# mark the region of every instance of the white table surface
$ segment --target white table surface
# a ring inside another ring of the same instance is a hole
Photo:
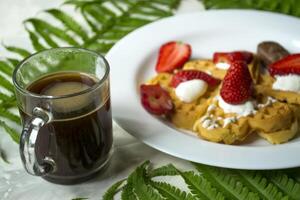
[[[38,177],[31,176],[26,173],[23,168],[18,153],[18,145],[12,142],[10,138],[0,130],[0,147],[5,149],[9,147],[12,150],[6,153],[11,164],[7,164],[0,160],[0,199],[7,200],[23,200],[64,199],[69,200],[76,197],[87,197],[90,199],[100,199],[107,188],[115,182],[129,175],[138,164],[146,160],[152,161],[155,166],[161,166],[169,163],[173,163],[181,169],[190,169],[191,166],[189,162],[165,154],[145,145],[128,134],[115,124],[114,127],[114,153],[109,167],[104,173],[85,183],[72,186],[62,186],[49,183]],[[48,8],[57,7],[61,4],[62,0],[53,0],[49,1],[43,0],[0,0],[0,25],[1,29],[0,36],[0,40],[6,44],[29,47],[29,44],[26,33],[23,28],[22,21],[27,18],[32,16],[36,16],[38,11]],[[181,14],[199,11],[203,11],[203,6],[198,0],[182,0],[179,10],[176,14]],[[7,55],[2,47],[0,57]]]

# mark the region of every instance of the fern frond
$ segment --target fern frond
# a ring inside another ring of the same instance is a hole
[[[11,82],[7,80],[4,76],[0,74],[0,82],[2,87],[6,89],[12,93],[14,93],[14,88]]]
[[[13,68],[11,64],[5,61],[1,61],[0,59],[0,71],[9,76],[12,76],[13,70]]]
[[[31,31],[26,27],[25,28],[26,30],[29,35],[29,37],[31,41],[32,45],[35,51],[36,49],[37,53],[39,51],[45,50],[46,48],[45,46],[40,43],[39,38],[36,33],[35,33]]]
[[[17,143],[19,143],[20,137],[19,133],[17,133],[17,131],[8,126],[4,121],[0,120],[0,126],[4,128],[5,130],[10,136],[13,140],[14,141]]]
[[[178,175],[178,171],[177,170],[172,164],[168,164],[168,165],[163,166],[150,171],[149,174],[150,177],[165,176],[173,176]]]
[[[202,176],[197,175],[192,171],[188,172],[180,172],[180,174],[183,178],[186,183],[192,194],[198,198],[208,200],[224,200],[225,198],[223,194],[218,191],[217,190],[216,188],[212,187],[211,183],[206,179]]]
[[[187,192],[182,191],[178,188],[167,183],[163,182],[151,182],[151,185],[158,190],[161,195],[167,199],[165,200],[197,200],[189,193],[185,193]]]
[[[284,170],[283,169],[284,173],[288,174],[291,178],[292,176],[294,180],[297,181],[298,184],[300,184],[300,168],[294,168],[290,169]]]
[[[225,169],[208,166],[203,165],[199,164],[195,164],[196,167],[198,171],[202,173],[205,178],[209,181],[220,191],[228,198],[233,200],[234,199],[238,200],[241,199],[245,200],[247,199],[251,200],[255,199],[259,199],[259,198],[258,194],[251,191],[241,182],[233,176],[230,173],[230,171]]]
[[[19,116],[16,115],[10,112],[6,109],[5,109],[2,107],[0,107],[0,116],[10,120],[20,125],[21,124],[21,120],[20,120]]]
[[[135,193],[139,200],[163,200],[163,199],[155,189],[148,184],[148,182],[150,181],[146,180],[148,176],[147,175],[147,170],[149,166],[150,162],[148,161],[146,161],[135,170],[128,178],[128,184],[131,184],[133,188],[134,193]]]
[[[131,184],[128,184],[124,186],[121,194],[121,199],[124,200],[138,200],[134,192],[133,193],[133,188]]]
[[[240,180],[244,183],[245,183],[254,191],[258,193],[261,197],[261,198],[269,200],[282,200],[286,198],[282,192],[273,184],[269,182],[268,181],[262,174],[261,172],[255,171],[238,170],[234,172],[237,172],[240,176]]]
[[[7,58],[5,59],[15,67],[20,63],[20,60],[13,58]]]
[[[63,24],[65,25],[67,29],[72,31],[72,32],[76,34],[84,40],[86,40],[88,37],[88,35],[85,29],[76,21],[69,15],[67,13],[60,11],[62,10],[56,9],[49,9],[44,11],[47,13],[48,13],[54,17],[58,20]]]
[[[113,198],[116,194],[117,193],[120,191],[121,187],[122,186],[126,179],[122,179],[124,180],[119,181],[114,184],[107,190],[103,196],[103,200],[113,200]]]
[[[31,56],[31,53],[25,49],[19,47],[13,46],[9,46],[3,45],[5,48],[7,50],[14,53],[19,55],[23,58],[28,57],[30,54]]]
[[[51,47],[55,47],[60,46],[56,43],[55,43],[51,36],[54,36],[69,44],[70,45],[75,46],[79,46],[78,42],[72,37],[63,30],[59,28],[54,26],[47,22],[46,21],[35,18],[30,18],[25,21],[25,23],[31,24],[39,34],[41,34],[45,40]]]
[[[293,178],[288,177],[288,175],[280,171],[271,171],[265,173],[268,179],[282,191],[287,195],[293,200],[300,200],[300,184],[296,182]]]
[[[10,96],[3,93],[0,93],[0,99],[2,102],[0,105],[0,106],[4,106],[2,107],[6,108],[8,107],[3,105],[6,103],[15,103],[15,96]]]

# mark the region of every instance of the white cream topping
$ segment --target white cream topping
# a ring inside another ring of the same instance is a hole
[[[278,90],[289,91],[296,92],[300,93],[300,75],[294,74],[288,74],[290,75],[275,76],[276,80],[273,84],[273,89]]]
[[[254,103],[251,101],[246,101],[245,103],[241,104],[234,105],[226,103],[222,98],[223,97],[219,96],[219,105],[223,110],[226,113],[235,113],[239,116],[247,116],[255,113]]]
[[[219,127],[219,123],[218,125],[217,120],[213,119],[210,117],[206,115],[207,116],[202,117],[200,120],[202,127],[206,129],[211,130]]]
[[[175,92],[176,96],[182,101],[188,103],[189,103],[195,100],[206,92],[208,85],[205,81],[198,79],[192,79],[194,80],[186,81],[181,83],[176,87]]]
[[[224,128],[228,125],[237,121],[238,120],[237,117],[227,117],[229,118],[225,118],[223,122],[223,128]]]
[[[225,70],[229,69],[230,65],[230,64],[224,62],[220,62],[216,64],[216,67],[220,69]]]
[[[266,102],[263,104],[259,104],[258,103],[257,108],[263,108],[271,105],[277,101],[277,100],[271,97],[268,97]]]
[[[207,109],[208,114],[209,113],[214,110],[216,109],[216,105],[212,104],[210,104]]]

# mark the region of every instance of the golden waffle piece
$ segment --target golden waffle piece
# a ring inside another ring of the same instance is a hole
[[[266,96],[270,96],[280,101],[282,101],[286,102],[290,104],[296,104],[300,105],[300,93],[289,91],[275,90],[272,88],[274,81],[275,83],[275,78],[270,75],[269,73],[262,65],[258,64],[257,63],[257,68],[261,68],[259,69],[263,72],[261,73],[260,74],[258,80],[257,85],[255,85],[255,91],[256,89],[257,93],[262,94]]]
[[[289,105],[285,103],[280,102],[270,97],[263,97],[263,100],[257,98],[258,102],[264,102],[262,103],[258,103],[257,108],[257,112],[250,118],[249,119],[249,123],[252,128],[258,131],[267,132],[273,132],[281,130],[289,129],[291,126],[295,117],[293,111]]]
[[[290,128],[283,130],[278,131],[276,132],[268,133],[262,132],[258,133],[261,137],[265,139],[269,142],[273,144],[279,144],[287,142],[295,137],[299,131],[299,124],[298,120],[294,120]]]
[[[260,97],[256,99],[257,103],[255,112],[251,115],[243,117],[240,117],[233,113],[224,113],[223,109],[218,106],[218,102],[216,98],[211,99],[207,101],[208,107],[203,117],[197,120],[194,125],[194,131],[197,132],[200,137],[210,141],[228,144],[238,143],[245,140],[250,134],[257,133],[262,137],[266,139],[273,144],[277,144],[286,142],[295,137],[298,131],[298,122],[294,112],[300,111],[299,107],[292,108],[288,104],[277,101],[273,98],[260,96]]]
[[[207,140],[220,143],[231,144],[241,141],[245,140],[247,136],[253,133],[253,131],[249,125],[248,121],[248,117],[239,117],[233,113],[224,113],[223,109],[218,106],[218,101],[214,98],[207,101],[208,108],[204,116],[196,121],[194,125],[193,130],[201,137]]]
[[[165,89],[168,91],[172,99],[172,101],[174,105],[174,111],[168,116],[167,116],[173,124],[179,128],[187,129],[188,130],[192,130],[193,125],[196,120],[201,117],[206,110],[207,106],[205,103],[206,100],[212,96],[215,92],[215,88],[208,87],[208,89],[204,95],[200,97],[196,100],[190,103],[186,103],[177,98],[174,88],[170,86],[170,83],[173,75],[168,73],[159,73],[149,81],[148,80],[148,84],[159,84]]]

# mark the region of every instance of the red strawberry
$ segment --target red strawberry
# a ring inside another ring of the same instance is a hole
[[[141,94],[141,102],[144,108],[149,112],[156,115],[161,115],[168,114],[173,108],[173,106],[171,98],[168,92],[165,90],[159,85],[144,85],[144,84],[140,86]]]
[[[269,71],[272,76],[277,75],[295,74],[299,74],[300,76],[300,52],[299,54],[295,54],[289,55],[280,60],[273,63],[269,66]]]
[[[220,93],[220,94],[224,101],[230,104],[240,104],[246,101],[251,97],[252,93],[252,79],[246,63],[242,61],[238,61],[232,63],[225,76]]]
[[[251,62],[253,58],[253,54],[251,52],[245,51],[234,51],[232,52],[218,52],[214,53],[213,58],[213,62],[216,64],[222,62],[230,64],[235,61],[244,61],[248,64],[251,63]]]
[[[220,82],[220,80],[215,78],[208,74],[204,72],[197,70],[184,70],[176,73],[172,78],[170,85],[175,88],[182,82],[183,82],[195,79],[200,79],[205,81],[208,85],[213,87],[214,86],[218,85]]]
[[[186,44],[179,42],[172,41],[165,44],[161,46],[158,59],[156,66],[156,71],[159,72],[171,72],[175,69],[182,67],[185,62],[190,59],[191,53],[191,46],[188,44]]]

